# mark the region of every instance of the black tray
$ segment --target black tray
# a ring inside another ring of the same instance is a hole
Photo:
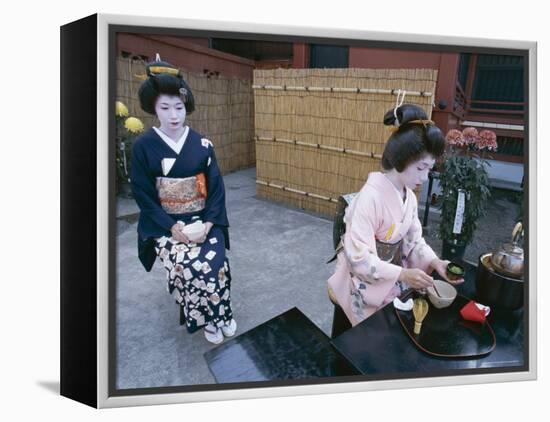
[[[286,312],[235,337],[208,351],[204,355],[209,368],[218,383],[232,383],[329,377],[359,375],[359,373],[347,359],[330,343],[330,339],[310,320],[298,308],[294,307]]]
[[[466,321],[460,316],[460,309],[470,301],[470,299],[458,294],[453,303],[448,308],[438,309],[432,305],[427,296],[425,300],[429,303],[429,311],[423,322],[420,334],[414,334],[414,317],[412,311],[402,311],[395,309],[398,318],[407,335],[419,349],[431,355],[447,358],[468,358],[487,355],[494,349],[496,344],[494,332],[488,322],[481,323]],[[416,292],[407,292],[400,300],[405,301],[412,297],[417,297]]]

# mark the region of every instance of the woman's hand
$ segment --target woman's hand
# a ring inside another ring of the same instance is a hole
[[[182,243],[187,244],[190,242],[186,235],[181,230],[182,227],[178,222],[171,227],[171,231],[172,237],[175,240]]]
[[[464,282],[463,278],[456,280],[450,280],[447,275],[446,270],[447,272],[447,265],[451,262],[447,260],[442,260],[438,258],[435,258],[430,264],[430,265],[443,279],[451,284],[459,284]]]
[[[427,288],[433,285],[433,278],[420,269],[416,268],[403,268],[399,276],[399,280],[406,282],[409,286],[417,290]]]
[[[197,239],[197,243],[204,243],[207,237],[209,232],[213,225],[214,224],[210,222],[206,222],[205,225],[205,229],[203,235],[202,234],[201,238]]]

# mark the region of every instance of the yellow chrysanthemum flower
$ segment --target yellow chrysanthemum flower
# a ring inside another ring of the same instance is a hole
[[[116,101],[115,106],[115,110],[116,116],[123,117],[127,117],[129,113],[128,109],[125,104],[119,101]]]
[[[125,128],[130,132],[136,134],[141,132],[144,130],[144,126],[142,122],[137,118],[133,117],[128,117],[130,118],[127,118],[124,124]]]

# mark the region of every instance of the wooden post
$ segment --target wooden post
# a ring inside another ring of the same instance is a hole
[[[468,114],[470,110],[471,106],[471,101],[475,76],[475,70],[477,65],[477,61],[478,55],[476,54],[472,54],[469,64],[465,92],[465,98],[466,96],[465,103],[466,101],[465,108],[465,113]]]
[[[293,53],[292,68],[309,68],[309,45],[305,43],[293,43]]]
[[[434,99],[435,105],[432,119],[445,134],[450,127],[449,121],[452,117],[454,106],[459,63],[460,57],[458,53],[442,53],[440,59],[438,74],[438,79],[435,98]],[[446,109],[440,109],[438,105],[441,101],[445,101],[447,105]]]

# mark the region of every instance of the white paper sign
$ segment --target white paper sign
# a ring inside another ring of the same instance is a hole
[[[456,234],[460,234],[462,230],[463,219],[465,206],[465,194],[464,190],[459,190],[458,192],[457,205],[454,222],[453,233]]]

